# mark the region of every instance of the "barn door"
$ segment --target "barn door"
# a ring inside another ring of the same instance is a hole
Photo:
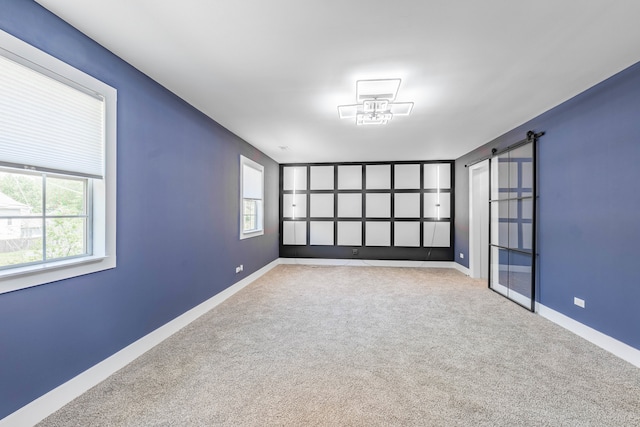
[[[489,284],[490,288],[532,311],[535,309],[535,263],[536,259],[535,242],[536,208],[536,165],[535,159],[537,135],[529,131],[527,139],[495,155],[490,159],[491,177],[490,218],[490,273]]]

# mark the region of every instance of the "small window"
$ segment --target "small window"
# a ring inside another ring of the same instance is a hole
[[[7,292],[99,271],[115,267],[116,159],[116,90],[111,87],[0,30],[0,280],[0,293]]]
[[[263,235],[264,231],[263,222],[264,200],[264,170],[263,166],[243,156],[240,156],[240,167],[241,173],[240,182],[241,196],[240,205],[241,209],[240,218],[240,239]]]

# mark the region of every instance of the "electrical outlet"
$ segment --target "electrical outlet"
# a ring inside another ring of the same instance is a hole
[[[575,297],[574,298],[574,304],[582,308],[585,308],[585,300]]]
[[[236,267],[235,271],[237,275],[241,270],[241,269],[240,267]]]
[[[242,263],[239,267],[240,271],[243,271],[243,266]]]
[[[462,259],[464,259],[464,253],[459,253],[459,257]]]
[[[359,251],[359,250],[354,248],[353,250],[352,248],[352,255],[358,255]]]

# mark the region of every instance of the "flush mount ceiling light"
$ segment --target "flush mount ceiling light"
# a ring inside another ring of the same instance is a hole
[[[340,119],[347,118],[356,118],[356,125],[380,125],[387,124],[394,116],[403,115],[409,115],[413,107],[413,102],[393,102],[396,98],[401,81],[401,79],[383,79],[379,80],[358,80],[356,83],[356,100],[359,104],[337,106]]]

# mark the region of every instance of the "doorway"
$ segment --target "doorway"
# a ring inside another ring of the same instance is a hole
[[[469,204],[470,208],[469,225],[470,244],[469,251],[469,262],[470,276],[473,278],[479,278],[488,280],[489,274],[489,190],[490,183],[489,178],[489,160],[488,159],[469,167]]]

